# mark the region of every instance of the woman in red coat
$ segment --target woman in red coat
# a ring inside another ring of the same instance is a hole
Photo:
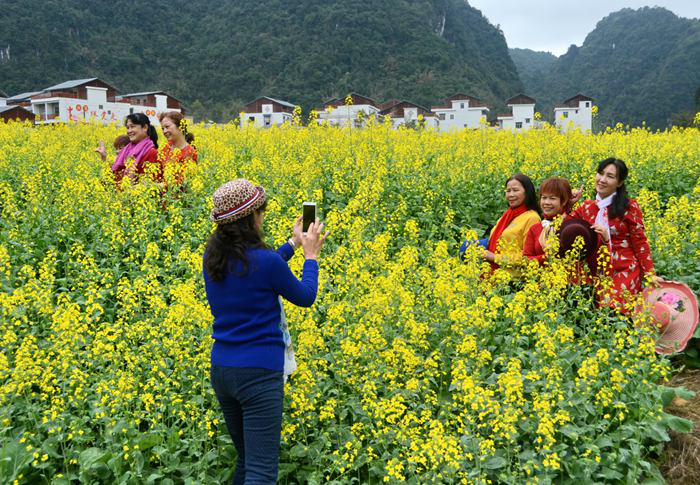
[[[622,308],[629,299],[629,295],[641,292],[645,278],[655,282],[659,280],[655,273],[649,244],[645,232],[642,212],[637,202],[629,197],[624,183],[628,175],[628,168],[621,159],[608,158],[600,162],[596,176],[596,200],[585,200],[571,215],[589,222],[599,236],[601,246],[607,246],[610,254],[610,263],[607,270],[612,279],[611,296],[615,305]]]
[[[530,228],[526,236],[523,249],[523,256],[537,261],[542,265],[546,260],[545,248],[547,240],[553,220],[560,215],[567,217],[572,205],[574,197],[570,184],[566,179],[554,177],[544,180],[540,187],[540,205],[543,215],[543,220]]]

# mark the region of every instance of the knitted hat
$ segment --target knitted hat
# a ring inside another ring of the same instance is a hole
[[[214,206],[211,213],[210,219],[217,224],[225,224],[230,223],[245,217],[252,213],[263,205],[266,200],[266,194],[264,190],[261,186],[255,186],[250,182],[244,179],[237,179],[226,183],[216,190],[213,196]]]
[[[646,304],[650,309],[652,317],[660,332],[659,336],[656,341],[656,352],[662,354],[669,354],[682,351],[692,336],[698,324],[699,313],[697,300],[691,289],[683,283],[671,281],[663,281],[656,287],[649,287],[644,290],[643,294]]]

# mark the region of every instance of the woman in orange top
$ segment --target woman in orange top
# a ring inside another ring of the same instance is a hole
[[[164,173],[168,164],[175,164],[176,168],[175,173],[175,181],[178,185],[182,184],[184,177],[182,172],[183,166],[187,161],[198,162],[198,156],[196,148],[193,144],[194,140],[194,135],[189,132],[186,121],[182,113],[174,111],[160,113],[159,118],[164,136],[168,142],[159,154],[158,159],[161,165],[159,176],[159,181],[162,181]]]

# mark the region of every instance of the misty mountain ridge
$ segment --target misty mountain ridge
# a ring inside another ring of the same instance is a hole
[[[579,92],[592,97],[599,107],[598,126],[613,125],[618,122],[638,126],[644,122],[654,129],[667,127],[674,114],[695,110],[695,96],[700,84],[700,20],[678,17],[667,9],[656,7],[645,7],[636,10],[624,9],[604,17],[588,35],[580,47],[573,45],[561,56],[524,49],[510,49],[511,57],[516,65],[527,94],[534,97],[543,116],[551,120],[554,105]]]

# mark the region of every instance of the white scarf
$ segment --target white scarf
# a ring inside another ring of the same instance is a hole
[[[608,212],[607,208],[611,205],[616,195],[616,192],[603,199],[597,194],[596,197],[596,204],[599,209],[595,219],[595,224],[604,227],[606,232],[609,246],[611,244],[610,231],[609,225]]]
[[[280,307],[280,322],[279,327],[282,333],[285,345],[284,356],[284,366],[283,370],[284,382],[286,383],[289,375],[291,375],[297,368],[295,357],[294,349],[290,333],[289,333],[286,316],[281,296],[278,296]]]

